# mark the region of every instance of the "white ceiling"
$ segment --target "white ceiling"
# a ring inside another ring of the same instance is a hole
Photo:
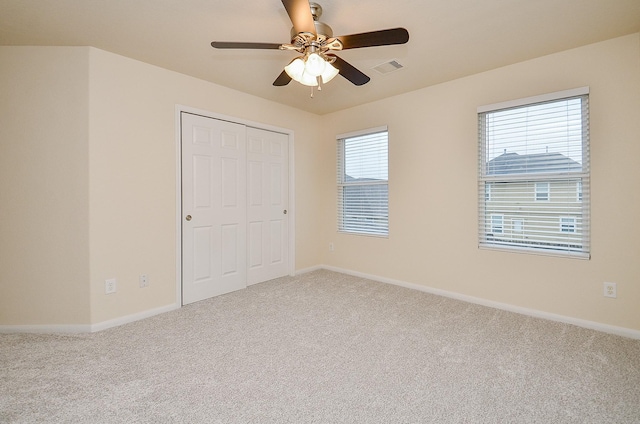
[[[0,45],[37,45],[92,46],[229,87],[317,114],[327,113],[548,54],[640,31],[640,0],[316,0],[325,10],[320,20],[332,26],[335,36],[398,27],[408,28],[410,39],[406,45],[377,47],[343,51],[338,55],[372,78],[368,84],[358,87],[338,76],[311,99],[310,88],[293,82],[284,87],[275,87],[271,84],[296,53],[276,50],[215,50],[210,45],[211,41],[240,41],[288,43],[291,24],[282,3],[277,0],[0,0]],[[403,65],[404,69],[385,75],[380,74],[371,68],[394,58]]]

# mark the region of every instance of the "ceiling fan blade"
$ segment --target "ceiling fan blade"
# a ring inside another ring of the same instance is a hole
[[[274,86],[284,86],[288,84],[292,79],[284,70],[281,73],[273,83]]]
[[[368,47],[389,45],[402,44],[406,43],[409,39],[409,32],[404,28],[394,28],[392,29],[382,30],[336,37],[340,40],[343,45],[343,50],[348,49]]]
[[[309,2],[308,0],[281,0],[293,24],[294,29],[296,33],[306,32],[316,34],[315,26]]]
[[[333,64],[334,67],[338,69],[340,74],[355,85],[358,86],[364,85],[370,81],[370,77],[369,77],[350,64],[339,57],[334,55],[327,55],[337,58]]]
[[[228,42],[212,41],[211,46],[218,49],[276,49],[280,49],[281,44],[271,43],[247,42]]]

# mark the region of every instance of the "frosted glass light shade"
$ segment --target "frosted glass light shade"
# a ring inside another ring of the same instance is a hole
[[[305,71],[302,76],[300,80],[298,80],[298,82],[304,85],[309,86],[317,86],[318,84],[318,78],[312,75]]]
[[[293,79],[299,82],[305,69],[305,65],[302,58],[296,58],[289,64],[284,68],[285,72]]]
[[[335,68],[332,64],[328,63],[326,63],[325,69],[321,76],[323,84],[325,84],[332,80],[339,72],[339,70]]]
[[[316,53],[312,53],[307,57],[305,65],[305,72],[315,77],[322,75],[325,70],[326,66],[326,62],[321,56]]]

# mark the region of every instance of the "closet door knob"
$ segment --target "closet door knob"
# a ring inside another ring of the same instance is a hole
[[[192,216],[191,215],[187,215],[185,219],[188,221],[191,221],[192,220]]]

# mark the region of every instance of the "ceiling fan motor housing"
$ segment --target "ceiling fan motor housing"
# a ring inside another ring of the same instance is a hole
[[[314,21],[317,21],[321,16],[323,11],[322,7],[318,4],[314,2],[310,2],[309,4],[313,18]]]

